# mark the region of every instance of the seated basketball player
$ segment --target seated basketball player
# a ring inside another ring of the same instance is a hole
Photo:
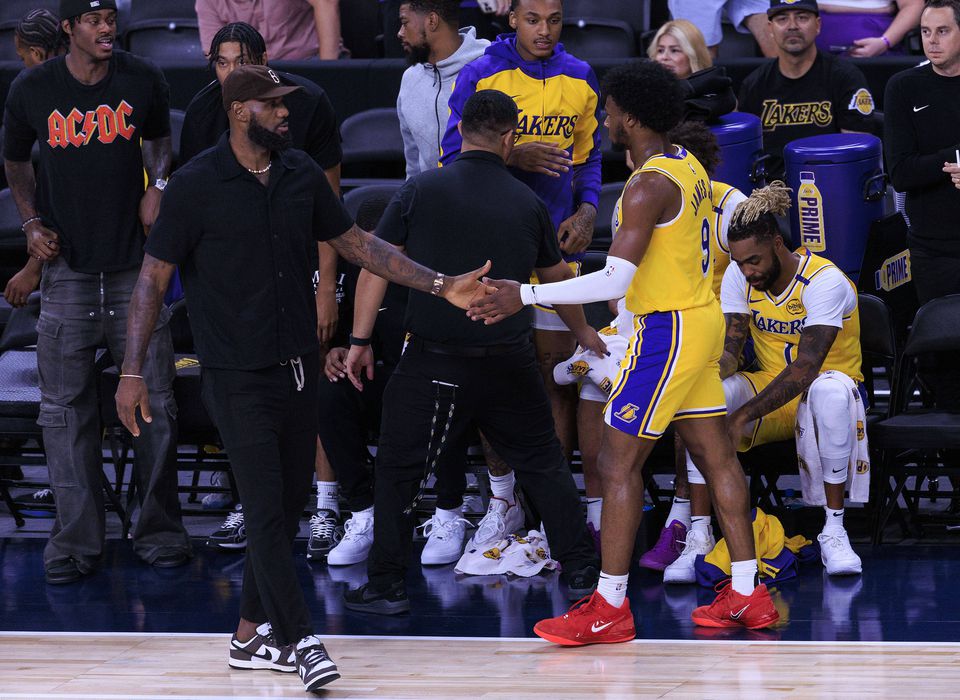
[[[720,303],[728,325],[720,367],[732,436],[741,451],[766,443],[793,438],[797,424],[798,407],[805,392],[815,438],[814,456],[799,452],[806,472],[818,460],[822,473],[826,518],[819,540],[824,565],[829,575],[861,573],[861,560],[852,549],[843,525],[845,489],[851,466],[864,468],[865,440],[861,412],[865,397],[862,383],[857,294],[851,281],[830,261],[802,248],[793,252],[785,244],[774,215],[784,216],[790,205],[789,190],[779,181],[755,192],[735,210],[728,236],[732,262],[723,277]],[[663,572],[665,582],[695,582],[695,556],[709,552],[715,543],[709,525],[710,503],[702,475],[688,456],[694,523],[681,556]],[[753,337],[759,369],[753,372],[737,372],[738,360],[748,335]]]

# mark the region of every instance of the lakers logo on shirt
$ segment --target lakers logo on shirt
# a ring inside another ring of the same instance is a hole
[[[518,139],[522,136],[535,136],[539,137],[548,136],[561,136],[565,139],[572,139],[580,115],[550,115],[526,114],[521,110],[516,133]]]
[[[829,100],[801,103],[790,103],[782,104],[776,99],[764,100],[761,118],[763,131],[774,131],[777,127],[786,126],[814,125],[822,127],[828,126],[833,122],[832,105]]]
[[[48,116],[48,135],[47,144],[52,148],[82,147],[90,143],[95,136],[101,144],[109,144],[121,137],[129,141],[134,138],[136,127],[128,122],[134,111],[132,106],[124,100],[115,108],[102,104],[94,110],[81,112],[75,107],[65,116],[57,109]]]
[[[874,112],[875,108],[875,104],[871,93],[865,88],[861,88],[854,93],[848,106],[848,109],[856,111],[865,116],[868,116]]]
[[[616,418],[626,423],[631,423],[637,419],[638,415],[639,407],[631,402],[622,407],[614,414]]]
[[[863,421],[858,420],[856,429],[857,433],[857,441],[863,441],[865,437],[865,430]]]
[[[568,372],[571,375],[581,378],[585,377],[590,371],[590,366],[586,361],[578,360],[569,365]]]
[[[864,474],[870,471],[870,467],[869,462],[862,460],[857,460],[856,473],[859,474]]]

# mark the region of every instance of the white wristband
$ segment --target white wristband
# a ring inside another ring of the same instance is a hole
[[[534,286],[530,284],[521,284],[520,289],[520,297],[523,304],[528,305],[537,304],[537,299],[536,294],[534,290]]]

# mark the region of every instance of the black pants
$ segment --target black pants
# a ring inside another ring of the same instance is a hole
[[[358,392],[347,379],[332,383],[324,375],[320,377],[318,435],[340,487],[340,493],[352,513],[374,506],[374,481],[368,458],[367,444],[369,435],[377,430],[380,424],[382,399],[385,387],[393,367],[379,366],[375,368],[374,381],[366,382],[363,392]],[[455,509],[461,506],[466,485],[465,472],[466,452],[465,448],[445,452],[438,467],[436,489],[438,509]]]
[[[458,450],[473,423],[477,425],[500,456],[515,469],[519,483],[537,511],[542,515],[552,554],[568,572],[598,563],[586,527],[576,487],[555,432],[551,410],[531,344],[525,343],[509,354],[477,358],[467,358],[426,352],[415,340],[408,348],[384,390],[383,417],[376,467],[374,541],[368,568],[371,583],[379,589],[404,578],[411,547],[412,516],[402,514],[417,493],[428,456],[428,447]],[[449,429],[444,442],[440,442],[449,418]]]
[[[314,353],[302,358],[302,369],[295,373],[293,362],[253,371],[203,369],[203,400],[218,429],[229,458],[239,495],[244,509],[247,544],[240,608],[241,618],[257,623],[269,621],[280,644],[292,643],[313,632],[309,611],[297,577],[293,548],[302,512],[308,500],[313,473],[316,450],[318,355]],[[297,375],[302,379],[302,389],[298,390]]]

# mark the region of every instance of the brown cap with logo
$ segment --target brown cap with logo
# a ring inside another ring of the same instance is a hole
[[[277,73],[269,67],[260,65],[245,65],[237,68],[229,74],[222,84],[223,107],[228,110],[234,101],[243,102],[249,100],[267,100],[284,96],[295,91],[303,89],[299,86],[287,86],[282,83]]]

